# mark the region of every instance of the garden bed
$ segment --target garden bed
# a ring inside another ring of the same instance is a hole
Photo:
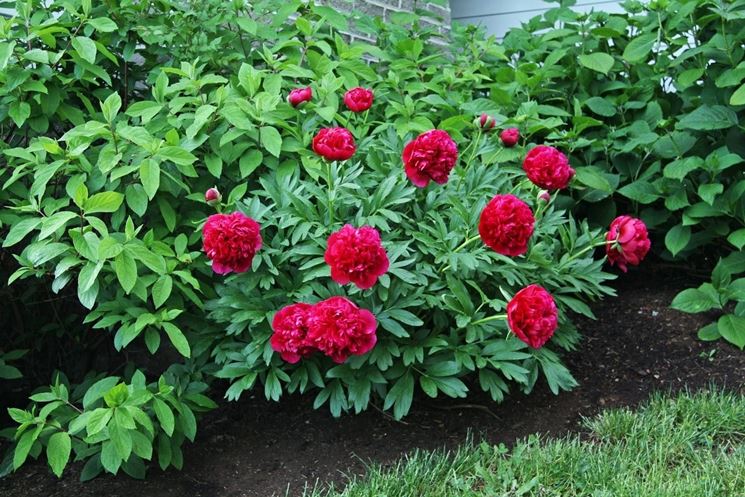
[[[0,495],[11,497],[31,495],[83,497],[128,495],[149,496],[256,496],[283,495],[288,487],[290,496],[300,496],[305,485],[346,481],[347,475],[362,474],[368,461],[389,464],[412,449],[454,448],[465,441],[469,432],[492,443],[511,443],[534,432],[556,435],[579,428],[579,420],[608,407],[635,405],[657,390],[700,389],[714,384],[738,391],[745,379],[745,354],[721,341],[708,343],[697,340],[696,331],[710,320],[706,315],[686,315],[667,308],[675,294],[694,282],[685,268],[664,269],[647,266],[620,279],[616,285],[620,297],[595,306],[598,321],[580,320],[583,339],[578,350],[568,355],[566,362],[581,384],[574,391],[555,396],[542,386],[528,397],[516,393],[497,406],[475,388],[469,398],[434,402],[420,398],[402,423],[372,409],[358,416],[348,415],[334,420],[326,410],[312,410],[313,395],[284,398],[281,404],[266,401],[260,394],[221,406],[202,422],[196,444],[186,447],[183,472],[151,470],[146,481],[137,481],[124,476],[104,476],[86,484],[78,483],[79,465],[57,481],[43,464],[30,464],[0,483]]]

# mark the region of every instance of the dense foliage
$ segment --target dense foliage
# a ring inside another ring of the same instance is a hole
[[[314,392],[317,408],[327,403],[333,415],[366,409],[371,402],[401,418],[409,411],[416,389],[429,396],[464,397],[470,388],[482,388],[499,402],[511,386],[528,393],[542,377],[555,393],[577,384],[556,353],[574,347],[579,338],[568,311],[593,316],[586,302],[613,293],[593,249],[606,244],[606,229],[575,220],[563,208],[566,197],[541,190],[527,178],[561,189],[577,174],[566,192],[589,201],[606,195],[603,171],[580,162],[589,140],[578,136],[596,121],[561,109],[562,102],[548,101],[512,67],[502,48],[473,29],[457,29],[445,46],[437,33],[419,26],[417,14],[396,13],[388,22],[357,16],[356,28],[377,39],[375,44],[346,39],[349,19],[331,8],[294,1],[204,1],[198,10],[180,2],[93,4],[82,2],[18,2],[16,18],[0,20],[0,108],[3,262],[11,286],[5,291],[14,310],[3,346],[0,368],[17,377],[10,360],[38,377],[46,364],[69,373],[54,372],[52,386],[36,389],[29,407],[9,409],[17,428],[6,432],[13,443],[1,471],[6,472],[43,453],[58,476],[70,460],[87,460],[82,478],[120,470],[140,478],[152,459],[162,468],[182,466],[181,444],[195,438],[198,413],[216,406],[208,395],[235,398],[256,387],[276,401],[286,392]],[[294,304],[308,304],[317,321],[352,315],[368,336],[375,317],[376,338],[360,347],[315,339],[312,349],[277,353],[271,339],[275,314]],[[347,225],[375,229],[388,259],[370,278],[348,283],[328,265],[344,267],[342,256],[326,257],[327,241]],[[221,247],[224,229],[235,222],[252,235],[250,242]],[[518,198],[527,213],[500,207],[483,211],[498,195]],[[550,151],[521,165],[529,149],[548,144],[571,155]],[[618,255],[630,241],[613,238],[607,247]],[[374,100],[359,90],[344,99],[347,89],[372,88]],[[519,231],[521,243],[499,237]],[[346,127],[347,135],[319,130]],[[519,128],[501,136],[496,132],[507,126]],[[217,243],[206,240],[214,225]]]
[[[578,169],[577,180],[589,187],[584,191],[572,190],[572,198],[593,222],[604,224],[625,211],[635,213],[665,241],[656,247],[664,259],[691,258],[696,263],[721,257],[710,282],[679,294],[672,306],[686,312],[723,310],[718,322],[701,330],[702,339],[724,338],[742,349],[745,343],[745,279],[735,277],[745,271],[745,179],[741,176],[745,154],[742,125],[745,114],[745,52],[742,43],[745,32],[745,2],[716,0],[655,0],[648,3],[623,1],[624,14],[578,13],[565,6],[575,3],[570,0],[508,33],[502,44],[515,66],[505,66],[496,72],[497,82],[519,86],[519,91],[540,102],[539,113],[569,121],[560,132]],[[733,300],[739,304],[735,307],[726,305]]]

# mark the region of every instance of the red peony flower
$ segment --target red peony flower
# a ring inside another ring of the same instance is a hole
[[[440,130],[430,130],[420,135],[404,147],[402,156],[407,177],[418,187],[426,187],[430,180],[442,185],[447,182],[450,173],[456,164],[458,156],[457,146],[447,132]]]
[[[377,281],[378,277],[386,273],[389,267],[389,261],[385,250],[382,246],[379,232],[374,228],[367,226],[356,228],[348,224],[340,230],[331,234],[328,240],[327,248],[325,252],[325,260],[331,269],[331,276],[334,281],[342,285],[352,282],[361,289],[371,288]]]
[[[476,122],[479,127],[484,131],[489,131],[495,127],[496,123],[495,119],[487,114],[486,113],[482,113],[479,118],[477,118]]]
[[[287,99],[288,103],[294,107],[297,107],[301,104],[311,100],[313,95],[312,88],[310,86],[303,88],[297,88],[292,90],[289,94]]]
[[[542,347],[553,336],[558,324],[558,311],[554,300],[550,293],[538,285],[532,284],[519,291],[510,301],[507,306],[508,325],[512,331],[519,339],[535,349]]]
[[[205,201],[208,205],[213,206],[219,204],[222,199],[222,195],[216,187],[213,187],[208,189],[205,193]]]
[[[297,363],[301,358],[310,356],[315,350],[306,340],[308,330],[307,321],[312,306],[304,303],[296,303],[283,308],[275,314],[272,323],[273,335],[271,336],[270,343],[273,350],[279,353],[282,359],[290,363]]]
[[[623,272],[627,272],[627,264],[637,266],[642,261],[650,249],[651,243],[648,237],[648,232],[644,222],[639,219],[624,215],[618,217],[611,223],[609,231],[606,236],[606,250],[609,261],[611,265],[617,264]]]
[[[356,147],[354,139],[350,131],[345,128],[339,127],[333,128],[324,128],[320,130],[314,138],[312,144],[314,152],[328,160],[346,160],[352,157],[356,151]]]
[[[262,245],[262,239],[260,233],[260,227],[257,222],[240,212],[235,212],[231,214],[216,214],[209,217],[203,228],[203,247],[207,256],[212,262],[213,271],[219,274],[238,273],[247,271],[250,267],[254,256]]]
[[[344,102],[348,109],[353,112],[362,112],[369,109],[373,105],[374,95],[371,90],[360,87],[356,87],[346,92],[344,96]]]
[[[534,230],[535,219],[531,210],[527,204],[513,195],[508,194],[504,195],[496,195],[486,206],[482,212],[479,223],[479,233],[484,243],[498,253],[509,256],[518,256],[524,254],[527,250],[528,242]]]
[[[377,324],[375,316],[367,310],[361,309],[346,298],[336,296],[318,303],[311,310],[307,319],[308,330],[307,339],[308,343],[330,357],[337,363],[342,363],[351,355],[363,355],[372,349],[377,341],[376,332]]]
[[[518,128],[509,128],[502,131],[500,135],[500,139],[505,147],[511,147],[515,146],[518,142],[520,137],[520,133]]]
[[[554,147],[539,145],[530,150],[526,156],[523,163],[523,168],[531,182],[544,189],[562,189],[567,187],[569,182],[575,173],[574,169],[570,167],[567,157]]]

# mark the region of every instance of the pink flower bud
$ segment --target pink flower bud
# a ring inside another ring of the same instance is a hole
[[[310,86],[303,88],[297,88],[292,90],[288,96],[287,100],[290,105],[297,107],[302,104],[306,102],[311,100],[313,95],[312,88]]]
[[[488,131],[494,128],[496,124],[494,118],[483,112],[480,117],[479,117],[474,120],[474,124],[479,127],[484,131]]]
[[[502,131],[500,135],[500,139],[505,147],[511,147],[515,146],[518,142],[520,137],[520,131],[516,128],[509,128]]]
[[[551,198],[551,197],[549,192],[545,190],[541,190],[538,195],[538,199],[545,202],[549,202]]]
[[[222,196],[216,187],[213,187],[208,189],[205,193],[205,200],[208,205],[214,206],[220,203]]]

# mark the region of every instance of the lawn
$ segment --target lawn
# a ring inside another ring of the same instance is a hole
[[[366,478],[351,483],[343,491],[312,491],[305,497],[429,497],[561,496],[622,497],[736,497],[745,495],[745,397],[720,391],[715,393],[681,394],[676,398],[658,395],[636,411],[628,409],[610,410],[584,422],[585,432],[557,439],[550,439],[534,436],[518,443],[510,450],[503,445],[469,444],[454,453],[436,452],[415,452],[390,469],[372,468]]]

